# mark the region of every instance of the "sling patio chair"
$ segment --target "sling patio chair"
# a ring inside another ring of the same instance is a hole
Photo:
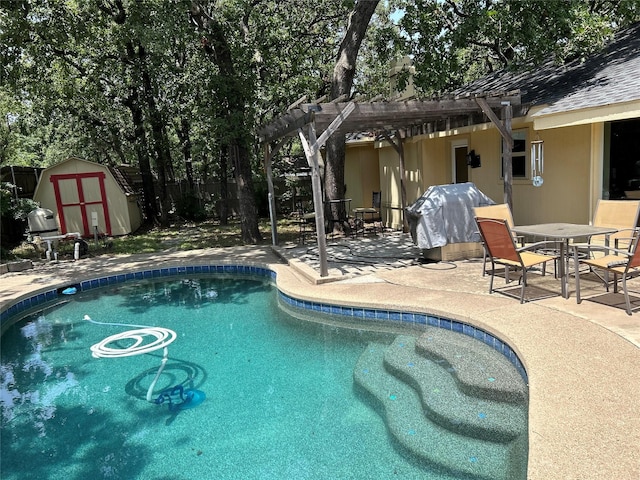
[[[605,253],[599,246],[612,247],[618,249],[630,248],[631,243],[636,233],[638,222],[640,218],[640,200],[609,200],[599,199],[595,211],[591,224],[597,226],[615,228],[616,232],[611,234],[601,235],[596,235],[588,238],[586,243],[573,243],[574,248],[578,248],[581,257],[593,258],[595,255]],[[604,282],[608,281],[608,274],[604,271],[604,275],[600,277]],[[600,276],[590,267],[588,271],[593,272]]]
[[[591,248],[602,252],[603,256],[588,257],[580,256],[579,245],[574,246],[574,255],[576,290],[576,300],[579,305],[582,300],[580,289],[580,278],[579,265],[583,264],[588,266],[592,269],[598,269],[605,273],[604,278],[597,276],[602,280],[607,292],[609,291],[608,273],[613,275],[613,285],[614,293],[618,293],[618,280],[621,279],[627,315],[632,315],[632,308],[627,285],[627,280],[640,273],[640,250],[638,246],[639,235],[635,235],[629,249],[617,249],[613,247],[605,246],[597,246],[593,245]]]
[[[374,235],[378,233],[377,225],[379,225],[379,231],[384,235],[384,226],[381,213],[381,191],[374,191],[372,194],[372,206],[368,207],[356,208],[353,210],[355,218],[355,226],[354,230],[357,238],[357,232],[361,229],[364,237],[367,230],[371,230]]]
[[[496,291],[503,293],[498,290],[494,290],[493,285],[495,273],[495,264],[500,264],[506,267],[513,267],[522,271],[520,282],[521,286],[520,297],[520,303],[524,303],[525,288],[527,284],[527,270],[534,266],[541,265],[544,276],[546,268],[546,262],[558,260],[558,255],[549,255],[530,251],[552,244],[557,248],[557,242],[549,241],[536,242],[525,247],[517,248],[514,238],[506,220],[476,217],[476,221],[488,255],[491,262],[491,275],[489,293]]]
[[[616,248],[625,248],[629,247],[636,231],[640,217],[640,200],[609,200],[599,199],[595,211],[591,224],[594,226],[611,227],[617,229],[616,233],[604,235],[591,236],[586,243],[577,244],[581,251],[591,256],[591,247],[600,245],[609,246]]]
[[[510,230],[514,227],[514,223],[511,210],[508,204],[493,204],[495,205],[490,205],[474,207],[474,216],[481,218],[489,218],[501,220],[505,220]],[[487,252],[486,248],[483,243],[484,254],[483,255],[483,263],[482,276],[486,276]],[[517,243],[520,247],[524,247],[524,237],[516,234],[512,232],[512,234]],[[505,265],[505,277],[508,283],[508,267]]]

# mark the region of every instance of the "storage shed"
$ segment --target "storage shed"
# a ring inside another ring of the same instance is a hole
[[[103,165],[72,157],[42,171],[33,199],[43,207],[51,210],[56,214],[61,233],[78,232],[87,237],[94,235],[97,226],[97,233],[111,236],[124,235],[134,231],[142,224],[142,214],[137,195],[130,186],[122,173]]]

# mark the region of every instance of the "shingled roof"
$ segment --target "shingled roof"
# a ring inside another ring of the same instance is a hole
[[[545,107],[535,115],[546,115],[640,100],[640,22],[624,30],[620,31],[602,51],[586,59],[575,59],[560,66],[551,59],[533,70],[518,72],[502,70],[484,77],[462,87],[452,93],[459,95],[492,90],[520,90],[522,105]]]

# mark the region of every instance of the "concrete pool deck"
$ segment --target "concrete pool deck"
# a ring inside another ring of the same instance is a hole
[[[424,312],[466,322],[486,330],[508,343],[517,353],[527,370],[529,382],[529,479],[640,479],[640,313],[629,317],[623,309],[585,300],[578,306],[575,301],[574,282],[570,281],[571,298],[565,300],[559,296],[559,282],[551,276],[530,275],[531,292],[550,291],[555,295],[523,304],[504,295],[488,294],[489,277],[481,277],[482,262],[478,259],[422,264],[415,261],[415,250],[405,238],[389,236],[368,244],[369,239],[330,245],[330,278],[319,278],[313,248],[241,247],[143,255],[107,256],[84,259],[77,262],[37,263],[34,269],[1,275],[0,306],[5,307],[40,290],[116,273],[174,266],[222,263],[266,265],[276,271],[278,287],[285,293],[298,298],[338,304]],[[583,281],[583,295],[602,294],[605,290],[594,283]],[[630,288],[640,290],[640,279],[630,281]],[[496,286],[505,285],[498,277]]]

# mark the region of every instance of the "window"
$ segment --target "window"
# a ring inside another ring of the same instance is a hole
[[[513,131],[512,134],[514,140],[514,144],[512,152],[512,170],[513,178],[527,178],[527,150],[526,146],[527,142],[527,130],[520,130],[518,131]],[[504,172],[502,166],[501,167],[502,176],[504,179]]]

